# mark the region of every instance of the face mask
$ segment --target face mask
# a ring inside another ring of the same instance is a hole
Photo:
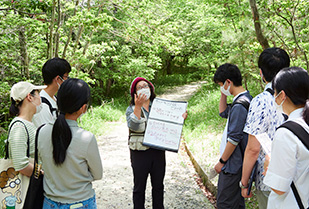
[[[146,95],[146,99],[148,100],[149,99],[151,95],[150,88],[144,88],[137,91],[137,93],[138,97],[141,93],[141,95]]]
[[[281,113],[283,113],[283,107],[282,106],[285,100],[286,99],[284,99],[279,106],[276,102],[277,97],[282,93],[280,92],[275,98],[275,104],[274,102],[277,111]]]
[[[88,106],[87,104],[86,111],[81,114],[78,118],[79,119],[81,119],[83,115],[87,112]]]
[[[229,90],[230,90],[230,84],[227,89],[226,91],[224,88],[224,87],[226,83],[226,80],[223,85],[223,86],[220,87],[221,92],[225,95],[228,96],[232,95]]]
[[[42,103],[38,105],[33,102],[31,102],[32,104],[36,106],[36,113],[39,113],[42,109],[43,108]]]

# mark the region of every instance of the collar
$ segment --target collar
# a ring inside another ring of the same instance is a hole
[[[57,103],[56,102],[56,97],[54,97],[54,99],[50,97],[50,96],[45,90],[46,89],[41,90],[40,95],[41,96],[42,96],[49,100],[50,101]]]
[[[78,125],[77,121],[73,120],[66,119],[67,122],[70,127],[78,127]]]
[[[304,108],[299,108],[290,113],[288,121],[289,120],[295,119],[301,117],[302,117],[302,113]]]
[[[265,90],[269,88],[272,89],[272,82],[270,82],[267,84],[266,85],[264,89],[264,91],[267,91]]]
[[[233,102],[240,96],[248,92],[247,90],[245,91],[244,91],[240,93],[233,98]]]

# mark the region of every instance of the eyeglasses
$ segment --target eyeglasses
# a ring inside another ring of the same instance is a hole
[[[18,177],[15,181],[11,181],[8,186],[4,187],[5,188],[9,187],[14,188],[21,183],[21,181]]]
[[[144,86],[139,86],[135,88],[138,90],[140,90],[144,88],[149,88],[149,85],[147,84],[142,85]]]
[[[62,76],[64,77],[59,76],[59,78],[64,82],[66,80],[71,78],[68,76]]]

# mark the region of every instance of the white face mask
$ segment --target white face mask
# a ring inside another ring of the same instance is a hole
[[[31,102],[32,104],[36,106],[36,113],[39,113],[42,109],[43,107],[41,102],[39,105],[38,105],[33,102]]]
[[[223,86],[220,87],[221,92],[225,95],[227,96],[231,96],[232,95],[229,90],[230,90],[231,85],[228,86],[227,90],[224,89],[224,87],[226,83],[226,80],[223,85]]]
[[[281,113],[283,113],[283,107],[282,106],[285,100],[286,99],[284,99],[279,106],[276,102],[277,97],[281,94],[282,91],[278,94],[277,95],[275,98],[275,104],[274,102],[277,111]]]
[[[137,91],[137,93],[138,97],[141,93],[141,95],[146,95],[146,99],[148,100],[149,99],[151,95],[150,88],[144,88]]]

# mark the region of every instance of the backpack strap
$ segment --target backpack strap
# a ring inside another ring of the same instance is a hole
[[[17,120],[13,122],[10,127],[8,132],[8,136],[5,147],[5,159],[8,159],[9,157],[9,136],[11,129],[15,123],[19,122],[23,124],[25,128],[27,135],[27,156],[29,159],[30,153],[30,148],[29,150],[30,144],[30,139],[28,131],[26,125],[21,120]]]
[[[41,99],[42,103],[44,103],[48,105],[51,113],[52,115],[55,110],[56,113],[57,118],[58,116],[58,112],[57,108],[53,108],[51,104],[48,99],[42,96],[41,95]]]
[[[299,139],[306,147],[309,151],[309,134],[302,126],[295,122],[292,121],[288,121],[286,122],[280,126],[278,127],[281,128],[286,128],[296,135]]]
[[[274,90],[270,88],[267,88],[266,91],[270,93],[272,95],[274,95]]]
[[[38,152],[37,148],[38,144],[38,137],[40,129],[46,124],[44,124],[42,125],[37,129],[35,137],[35,162],[38,163]]]
[[[299,139],[306,147],[309,151],[309,134],[302,126],[297,123],[293,121],[287,121],[287,122],[283,124],[278,128],[286,128],[296,135]],[[291,187],[293,192],[296,200],[300,209],[304,209],[301,199],[295,185],[293,181],[292,180]]]
[[[231,108],[236,104],[240,104],[244,106],[248,112],[250,104],[251,103],[247,100],[243,98],[240,98],[238,99],[232,103]]]

